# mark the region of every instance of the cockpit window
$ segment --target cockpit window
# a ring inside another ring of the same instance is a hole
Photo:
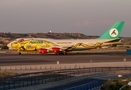
[[[18,42],[23,42],[24,40],[25,39],[22,39],[18,40]]]

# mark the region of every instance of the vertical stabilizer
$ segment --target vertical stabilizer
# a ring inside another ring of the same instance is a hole
[[[124,25],[124,21],[120,21],[118,22],[117,22],[103,34],[98,38],[101,39],[112,39],[119,38],[120,35],[123,27]]]

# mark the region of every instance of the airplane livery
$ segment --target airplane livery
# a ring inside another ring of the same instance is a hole
[[[124,22],[123,21],[117,22],[103,34],[98,38],[94,39],[54,39],[38,38],[18,38],[15,40],[11,42],[7,45],[11,51],[13,49],[18,51],[19,54],[21,54],[21,51],[37,51],[42,54],[46,54],[47,53],[52,52],[56,54],[66,54],[71,51],[76,51],[85,50],[96,49],[96,48],[110,45],[114,45],[121,44],[121,39],[119,37],[121,33],[122,29],[124,25]]]

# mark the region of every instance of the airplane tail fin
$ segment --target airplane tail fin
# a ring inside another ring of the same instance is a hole
[[[124,25],[124,21],[120,21],[118,22],[117,22],[103,34],[98,38],[101,39],[112,39],[119,38],[120,35],[123,27]]]

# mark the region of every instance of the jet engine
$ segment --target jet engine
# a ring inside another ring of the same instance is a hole
[[[53,47],[52,50],[52,52],[57,53],[61,52],[62,51],[61,48],[55,47]]]
[[[44,54],[49,52],[49,50],[45,48],[40,48],[39,51],[40,54]]]

